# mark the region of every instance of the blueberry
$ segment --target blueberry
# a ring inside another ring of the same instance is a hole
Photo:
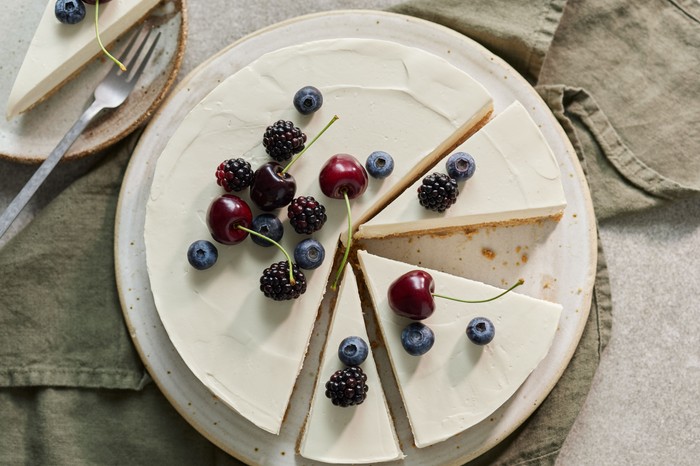
[[[312,238],[301,241],[295,248],[294,253],[294,260],[300,268],[308,270],[317,268],[321,265],[325,257],[325,250],[322,244]]]
[[[366,360],[369,350],[367,343],[360,337],[351,336],[344,339],[340,344],[338,350],[338,357],[342,363],[348,366],[358,366]]]
[[[446,169],[449,176],[457,181],[464,181],[473,176],[476,166],[474,158],[469,154],[465,152],[456,152],[449,157],[446,163]]]
[[[318,110],[323,105],[323,97],[320,91],[316,88],[312,86],[306,86],[297,91],[293,100],[294,105],[297,110],[304,115],[310,114]]]
[[[190,264],[197,270],[204,270],[213,266],[216,262],[218,258],[218,250],[212,243],[206,240],[199,240],[192,243],[188,248],[187,257]]]
[[[390,154],[382,151],[375,151],[370,154],[365,164],[368,174],[374,178],[381,179],[388,177],[393,172],[394,166],[394,161]]]
[[[61,23],[68,24],[76,24],[83,20],[86,14],[86,9],[82,0],[57,0],[55,7],[55,16]]]
[[[282,223],[277,216],[270,214],[262,214],[253,218],[251,225],[252,230],[265,236],[275,241],[279,242],[283,236],[284,231]],[[251,234],[251,238],[254,243],[264,247],[272,246],[272,243],[264,239]]]
[[[428,327],[422,323],[418,322],[414,322],[404,328],[401,335],[401,341],[404,348],[411,356],[419,356],[428,352],[433,346],[435,339],[433,331]]]
[[[495,335],[495,328],[493,324],[489,319],[482,317],[476,317],[469,322],[466,329],[466,333],[469,339],[474,343],[478,345],[485,345],[492,341]]]

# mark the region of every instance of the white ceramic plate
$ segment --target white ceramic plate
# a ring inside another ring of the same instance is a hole
[[[547,357],[510,400],[485,421],[444,442],[422,449],[416,449],[382,345],[374,352],[406,458],[401,465],[460,464],[492,448],[526,420],[556,384],[576,348],[588,316],[596,264],[596,243],[595,224],[587,186],[573,149],[556,120],[530,85],[502,60],[468,38],[446,28],[410,17],[372,11],[341,11],[301,17],[271,26],[236,42],[197,68],[182,82],[156,114],[136,148],[124,180],[117,213],[115,253],[119,292],[130,333],[151,375],[178,411],[208,439],[246,463],[313,464],[295,453],[298,436],[304,421],[328,322],[328,303],[324,302],[304,368],[301,372],[279,437],[262,431],[217,400],[184,364],[167,336],[153,302],[146,270],[143,231],[145,207],[157,158],[186,114],[221,81],[265,53],[290,45],[326,38],[353,37],[385,39],[424,49],[450,61],[480,81],[494,97],[496,114],[517,98],[540,126],[560,164],[568,206],[561,221],[515,227],[483,229],[469,236],[457,235],[440,239],[442,248],[424,247],[436,239],[431,237],[386,241],[382,244],[383,255],[466,276],[497,285],[518,275],[527,281],[520,292],[561,303],[564,308],[556,338]],[[494,251],[495,259],[481,254],[484,247]],[[367,242],[367,249],[373,251],[377,243]]]
[[[9,46],[0,48],[0,107],[0,157],[23,163],[38,163],[44,160],[74,123],[91,101],[94,89],[104,76],[107,69],[106,61],[102,56],[91,62],[72,79],[45,101],[29,111],[9,121],[4,116],[8,98],[17,74],[45,7],[45,1],[16,2],[14,9],[18,14],[0,14],[0,30],[4,31],[5,40],[14,42]],[[139,85],[125,103],[113,111],[105,113],[92,123],[73,145],[63,160],[73,159],[95,153],[120,140],[148,119],[170,89],[180,67],[187,31],[187,20],[185,0],[165,0],[148,15],[147,21],[162,34],[151,64],[140,79]],[[116,40],[114,50],[121,50],[120,43],[127,43],[133,31]]]

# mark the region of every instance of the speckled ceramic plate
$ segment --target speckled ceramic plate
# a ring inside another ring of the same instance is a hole
[[[147,21],[163,33],[151,63],[144,73],[138,86],[126,102],[116,110],[105,113],[92,123],[73,145],[63,159],[74,159],[95,153],[120,140],[149,118],[172,86],[180,66],[185,44],[187,29],[186,0],[165,0],[148,15]],[[46,100],[29,111],[9,121],[0,115],[0,157],[26,163],[39,163],[45,159],[91,101],[94,89],[104,76],[107,68],[105,58],[99,57],[87,65],[77,75]],[[17,2],[13,9],[18,15],[0,14],[0,29],[6,42],[0,49],[0,102],[3,116],[10,92],[46,3],[39,1],[27,2]],[[114,50],[120,50],[120,45],[127,42],[135,27],[115,42]]]
[[[280,435],[275,436],[257,428],[222,403],[191,373],[170,341],[153,302],[147,273],[143,234],[145,210],[157,158],[184,117],[217,84],[266,52],[313,40],[344,37],[377,38],[422,48],[450,61],[482,83],[494,97],[496,114],[517,98],[541,128],[560,165],[568,205],[561,220],[514,227],[485,228],[467,236],[424,237],[367,243],[368,251],[498,285],[514,275],[527,280],[519,292],[561,303],[564,309],[550,353],[513,396],[489,418],[447,441],[425,448],[416,449],[382,342],[377,338],[375,356],[389,404],[406,458],[397,464],[412,465],[462,464],[495,446],[517,428],[533,413],[558,381],[578,345],[589,311],[597,258],[595,223],[589,193],[580,165],[569,142],[555,118],[531,86],[506,63],[470,39],[444,27],[410,17],[371,11],[342,11],[307,16],[280,23],[253,34],[231,45],[193,71],[175,90],[151,121],[133,155],[123,185],[117,214],[115,251],[118,288],[129,330],[148,370],[175,408],[208,439],[248,464],[314,464],[296,454],[296,443],[306,416],[329,317],[329,303],[325,299],[303,369],[298,379]],[[366,310],[372,323],[372,310]],[[369,335],[378,334],[370,327]],[[486,247],[491,253],[481,254]]]

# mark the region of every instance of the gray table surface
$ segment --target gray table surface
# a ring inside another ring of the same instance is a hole
[[[697,199],[679,202],[672,206],[605,222],[600,225],[601,238],[608,258],[614,306],[613,335],[594,380],[590,394],[558,458],[558,465],[617,465],[696,464],[700,459],[700,411],[697,406],[700,389],[700,324],[694,300],[700,298],[700,269],[697,255],[700,251],[700,204]],[[381,8],[400,3],[400,0],[298,0],[294,2],[242,0],[189,0],[190,33],[180,78],[185,75],[205,59],[230,43],[248,33],[290,17],[325,10],[348,8]],[[1,248],[63,189],[93,165],[101,156],[59,166],[0,243]],[[36,168],[0,160],[0,209],[4,208]]]

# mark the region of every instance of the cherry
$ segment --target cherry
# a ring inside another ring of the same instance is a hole
[[[278,162],[268,162],[257,169],[253,176],[253,180],[250,187],[250,196],[252,201],[263,211],[271,211],[288,205],[294,198],[296,191],[296,182],[293,176],[288,173],[283,171],[284,169]]]
[[[224,194],[217,198],[211,203],[207,213],[207,222],[209,230],[213,238],[218,242],[223,244],[232,245],[240,243],[248,236],[248,232],[238,227],[250,228],[252,223],[252,213],[250,208],[247,203],[237,196],[230,194]]]
[[[321,170],[319,177],[319,181],[322,192],[327,196],[336,199],[343,199],[345,195],[351,199],[358,197],[364,193],[367,188],[369,179],[365,168],[354,156],[347,154],[336,154],[327,160]]]
[[[433,294],[435,287],[433,278],[429,273],[419,270],[414,270],[404,274],[391,283],[388,290],[388,298],[391,309],[398,315],[415,320],[422,320],[432,315],[435,309],[435,305]]]

